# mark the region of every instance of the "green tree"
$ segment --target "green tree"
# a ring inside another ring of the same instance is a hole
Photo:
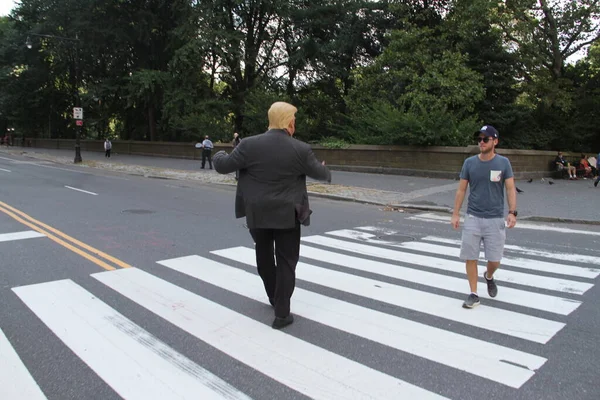
[[[464,145],[480,123],[474,115],[475,104],[483,98],[484,92],[480,75],[466,66],[467,57],[456,50],[450,49],[444,38],[431,29],[415,27],[409,30],[393,32],[389,45],[381,56],[377,58],[374,65],[363,69],[357,76],[358,81],[352,96],[352,102],[349,119],[348,130],[354,141],[395,144],[438,145]]]

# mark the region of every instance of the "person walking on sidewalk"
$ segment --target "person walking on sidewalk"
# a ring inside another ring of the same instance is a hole
[[[451,223],[455,230],[459,228],[460,212],[468,185],[470,189],[467,211],[462,232],[462,240],[460,254],[460,259],[466,262],[466,270],[471,293],[463,304],[464,308],[472,308],[480,304],[477,288],[478,278],[478,264],[481,243],[483,243],[487,265],[487,269],[483,276],[486,283],[489,296],[496,297],[498,289],[493,276],[495,272],[499,267],[503,253],[506,236],[505,227],[512,228],[516,225],[517,212],[516,207],[516,195],[513,171],[510,162],[507,158],[495,153],[499,137],[498,131],[490,125],[486,125],[476,134],[479,145],[480,154],[466,159],[460,173],[460,182],[456,193],[454,209],[451,219]],[[509,209],[505,225],[504,216],[504,193],[505,187]]]
[[[108,138],[107,137],[104,143],[105,155],[106,158],[110,158],[111,156],[112,143],[110,142]]]
[[[212,169],[211,153],[214,146],[208,135],[206,135],[204,140],[202,143],[202,160],[201,169],[204,169],[206,161],[208,158],[209,168]]]
[[[275,318],[272,324],[273,329],[280,329],[292,323],[294,318],[290,311],[290,304],[295,285],[295,271],[299,258],[301,229],[300,225],[309,226],[311,213],[306,184],[306,176],[323,181],[331,182],[331,174],[324,162],[318,161],[309,145],[293,138],[295,131],[295,116],[297,109],[293,105],[283,102],[275,102],[268,110],[269,130],[262,134],[243,139],[229,155],[223,151],[219,151],[214,157],[215,168],[218,173],[226,174],[239,170],[240,174],[237,186],[235,205],[235,214],[237,218],[246,217],[246,222],[255,244],[256,261],[258,272],[263,282],[269,301],[274,308]]]

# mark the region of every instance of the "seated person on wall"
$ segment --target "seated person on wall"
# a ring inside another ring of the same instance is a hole
[[[570,180],[575,180],[577,179],[576,174],[576,168],[569,163],[565,160],[561,151],[559,151],[557,157],[555,158],[555,162],[557,170],[558,171],[560,171],[567,170],[569,177]]]
[[[579,162],[579,170],[581,170],[585,178],[592,178],[593,176],[592,172],[592,168],[589,163],[587,159],[585,154],[581,154],[581,158]]]

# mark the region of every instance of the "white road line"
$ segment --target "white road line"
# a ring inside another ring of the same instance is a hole
[[[99,195],[96,193],[87,191],[80,189],[75,188],[70,186],[66,186],[65,184],[65,188],[66,188],[77,191],[88,194],[96,196]]]
[[[19,232],[0,234],[0,242],[12,241],[19,240],[34,238],[46,237],[44,236],[46,235],[33,231],[22,231],[24,232]]]
[[[544,358],[415,322],[387,314],[298,288],[295,288],[293,300],[293,313],[360,337],[365,338],[402,351],[516,388],[526,383],[547,360]],[[199,256],[191,256],[159,261],[158,263],[179,272],[257,301],[265,303],[266,297],[258,276]]]
[[[471,310],[466,310],[461,307],[463,301],[447,297],[400,286],[319,267],[304,263],[297,263],[298,279],[307,281],[356,295],[446,319],[516,337],[540,343],[546,343],[565,326],[565,324],[524,314],[491,307],[483,305]],[[254,251],[244,246],[210,252],[216,255],[249,265],[256,266]]]
[[[334,399],[442,399],[438,395],[370,368],[287,334],[283,331],[274,330],[267,324],[256,321],[138,269],[130,268],[91,275],[109,287],[185,331],[254,369],[311,398],[327,400]]]
[[[356,270],[364,271],[415,283],[459,293],[468,293],[468,287],[466,278],[459,278],[381,262],[332,252],[302,245],[300,255],[304,257]],[[528,290],[521,290],[505,287],[501,287],[501,295],[490,301],[518,305],[562,315],[568,315],[580,306],[581,302],[549,295],[532,292]],[[490,299],[485,289],[485,285],[481,281],[482,289],[479,293],[480,297]]]
[[[338,237],[362,241],[369,244],[377,245],[381,245],[418,251],[435,254],[442,254],[454,257],[459,258],[461,249],[452,247],[444,246],[428,243],[410,241],[406,242],[394,242],[375,239],[376,235],[360,231],[344,229],[335,231],[326,232],[326,234]],[[595,269],[538,260],[534,260],[504,256],[502,259],[502,265],[506,265],[524,269],[585,278],[593,279],[600,275],[600,269]],[[485,261],[485,257],[484,252],[480,252],[480,261]]]
[[[523,229],[547,231],[570,234],[578,234],[592,236],[600,236],[600,232],[597,232],[589,230],[579,230],[567,228],[563,228],[550,225],[530,223],[530,222],[518,221],[517,225],[512,229]],[[450,216],[443,216],[431,213],[425,213],[414,216],[408,217],[409,220],[418,220],[428,222],[445,223],[450,226]],[[464,221],[461,217],[461,223]]]
[[[545,251],[514,245],[505,245],[505,249],[513,252],[520,253],[524,255],[542,257],[569,262],[578,263],[600,265],[600,257],[578,254],[565,253],[550,251]],[[430,241],[461,246],[461,241],[459,240],[451,239],[433,236],[427,236],[420,239],[426,241]]]
[[[0,168],[0,171],[9,172],[10,174],[11,170]]]
[[[30,309],[80,358],[123,398],[144,400],[153,399],[230,399],[249,400],[250,398],[227,383],[169,347],[70,280],[57,281],[15,288],[12,289]]]
[[[465,273],[465,265],[463,262],[416,254],[345,241],[322,236],[309,236],[301,238],[303,241],[363,255],[376,257],[404,263],[414,264],[447,271],[463,274]],[[581,282],[558,278],[535,275],[503,269],[499,269],[494,276],[498,281],[510,282],[516,284],[550,290],[582,295],[588,290],[593,287],[592,283]],[[486,266],[479,266],[479,273],[482,274],[486,270]]]
[[[8,400],[13,399],[42,400],[47,399],[25,366],[1,329],[0,330],[0,399],[4,399]]]

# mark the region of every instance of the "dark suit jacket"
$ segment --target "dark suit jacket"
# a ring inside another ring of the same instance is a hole
[[[229,155],[223,151],[218,152],[212,159],[216,171],[225,174],[239,170],[239,178],[236,191],[235,214],[237,218],[246,217],[248,229],[289,229],[294,227],[297,221],[304,225],[310,225],[310,209],[306,186],[306,177],[331,182],[331,172],[317,160],[309,145],[291,137],[284,130],[274,129],[259,135],[245,138]]]

